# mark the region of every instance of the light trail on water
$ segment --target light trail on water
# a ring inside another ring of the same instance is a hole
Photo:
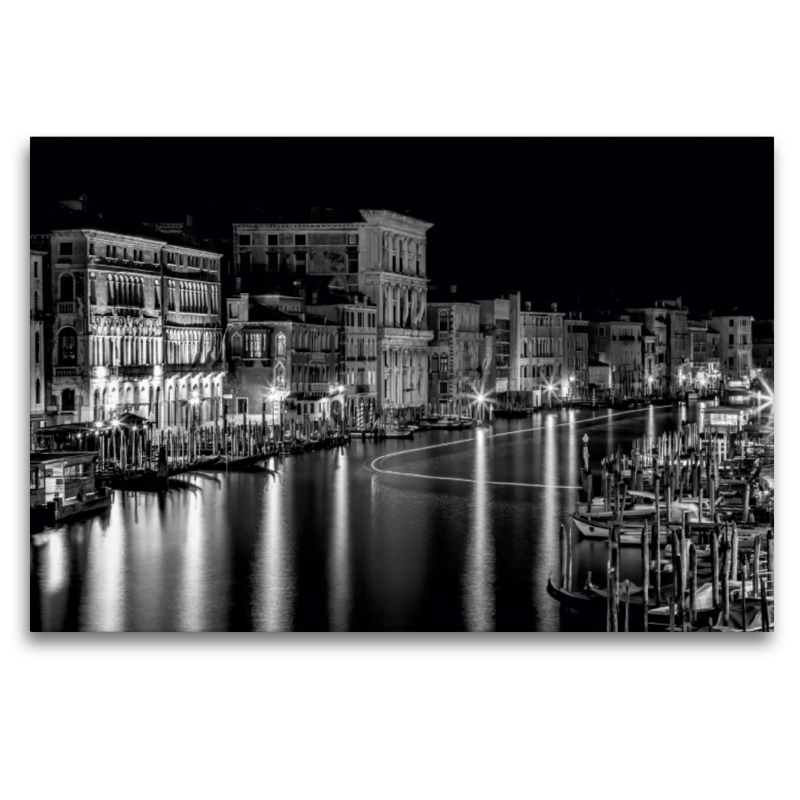
[[[383,469],[381,465],[387,460],[396,457],[468,443],[477,441],[479,437],[472,437],[416,448],[408,449],[380,456],[372,461],[369,465],[365,462],[365,468],[383,475],[395,475],[433,480],[467,483],[479,483],[476,479],[432,475],[427,474],[404,472],[396,470]],[[649,409],[645,408],[618,412],[605,415],[601,417],[595,417],[578,420],[570,420],[558,423],[540,425],[525,429],[485,435],[480,437],[483,441],[491,439],[524,434],[548,428],[555,428],[585,424],[595,424],[605,422],[610,419],[626,415],[641,413]],[[494,481],[479,481],[486,485],[509,486],[527,488],[580,489],[579,485],[568,485]]]

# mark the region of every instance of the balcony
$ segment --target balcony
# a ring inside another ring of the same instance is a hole
[[[78,373],[78,366],[72,366],[70,367],[55,367],[55,377],[76,376]]]
[[[62,314],[71,314],[75,313],[75,305],[76,305],[74,301],[67,302],[57,302],[57,313]]]

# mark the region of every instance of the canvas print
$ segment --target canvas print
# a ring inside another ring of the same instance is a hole
[[[120,632],[287,631],[378,632],[765,632],[774,630],[774,524],[773,139],[573,139],[453,138],[31,139],[30,292],[30,626],[32,631]]]

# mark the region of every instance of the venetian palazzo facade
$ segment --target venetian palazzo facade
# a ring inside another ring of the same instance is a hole
[[[129,411],[137,414],[160,426],[178,426],[215,419],[219,411],[222,391],[221,330],[219,311],[219,255],[155,240],[94,229],[55,230],[48,237],[51,263],[50,290],[53,311],[50,389],[46,412],[53,423],[109,420]]]
[[[564,357],[562,391],[562,395],[569,400],[584,400],[589,398],[589,338],[588,331],[589,321],[582,318],[582,312],[568,312],[563,321],[564,331]]]
[[[302,298],[276,294],[253,295],[242,292],[226,298],[228,319],[225,335],[225,350],[227,369],[225,406],[229,421],[257,423],[281,427],[314,425],[331,418],[339,418],[345,413],[343,393],[338,382],[339,327],[323,317],[308,314]],[[293,314],[286,313],[280,307],[301,309]]]
[[[427,329],[427,290],[426,237],[431,223],[391,211],[362,209],[360,222],[263,223],[234,224],[233,279],[243,291],[265,282],[296,285],[309,301],[313,292],[348,294],[358,292],[367,297],[377,310],[377,363],[376,388],[379,409],[421,413],[427,404],[428,343],[433,336]]]
[[[753,317],[747,315],[731,314],[711,317],[710,326],[720,334],[720,369],[725,382],[750,380],[752,367],[752,327]]]
[[[480,305],[477,303],[454,301],[432,302],[427,306],[428,326],[433,334],[429,349],[429,405],[434,412],[449,411],[460,413],[470,413],[479,387],[480,369]],[[451,292],[455,294],[455,287],[451,287]]]
[[[611,391],[614,398],[642,396],[644,392],[642,362],[642,323],[631,320],[627,315],[620,315],[616,317],[591,321],[589,327],[589,345],[591,358],[605,365],[610,365],[612,378]]]
[[[331,296],[312,306],[314,313],[324,317],[330,322],[339,326],[338,378],[344,398],[345,407],[351,427],[358,429],[369,428],[374,422],[377,412],[377,378],[378,364],[377,309],[368,299],[358,293],[350,293],[351,302],[343,302]]]
[[[531,394],[534,406],[540,406],[561,395],[564,363],[564,313],[558,312],[555,303],[542,309],[534,309],[531,303],[526,301],[522,308],[519,294],[511,294],[510,298],[511,336],[511,390]]]
[[[479,323],[480,337],[479,345],[480,373],[481,386],[485,394],[491,394],[496,402],[504,402],[509,389],[510,337],[509,298],[505,296],[500,298],[478,301],[480,309]]]

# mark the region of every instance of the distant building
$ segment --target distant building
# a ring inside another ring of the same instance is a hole
[[[146,238],[94,229],[56,229],[49,235],[31,238],[49,244],[51,265],[50,288],[53,310],[52,375],[46,408],[50,421],[57,423],[103,420],[131,411],[161,426],[181,426],[218,418],[222,389],[221,334],[218,254]]]
[[[509,390],[510,348],[510,322],[509,299],[504,297],[495,299],[477,301],[480,308],[479,325],[480,337],[479,344],[480,382],[484,393],[493,395],[496,401],[502,402]]]
[[[726,315],[713,316],[710,321],[710,326],[720,334],[720,370],[725,381],[749,381],[753,367],[752,354],[752,326],[753,318],[748,315],[730,314]]]
[[[428,329],[432,331],[433,337],[429,344],[429,385],[428,389],[429,405],[433,411],[450,411],[469,414],[479,380],[480,363],[479,358],[479,329],[480,307],[478,303],[456,300],[456,287],[451,285],[449,295],[453,298],[429,302],[427,309]]]
[[[591,320],[589,327],[589,349],[591,358],[609,365],[612,371],[612,392],[615,397],[628,397],[641,396],[644,390],[642,364],[642,323],[632,320],[627,314],[605,319]]]
[[[326,298],[324,302],[309,307],[315,314],[325,317],[331,323],[339,325],[338,381],[344,388],[345,402],[351,426],[356,428],[369,427],[374,420],[377,412],[377,381],[378,359],[377,330],[377,308],[360,294],[353,294],[351,302],[344,302],[333,297]]]
[[[651,307],[627,308],[626,312],[632,320],[642,322],[644,326],[642,336],[654,336],[652,367],[647,373],[647,393],[660,396],[679,393],[685,366],[688,360],[688,340],[686,326],[688,310],[682,307],[682,298],[678,297],[675,301],[665,301],[657,300]]]
[[[532,303],[526,301],[521,308],[520,294],[510,294],[510,327],[511,351],[510,380],[512,390],[531,394],[533,406],[542,406],[549,397],[554,398],[562,395],[561,383],[564,363],[564,313],[558,311],[554,303],[545,309],[534,309]]]
[[[719,345],[719,334],[709,327],[709,320],[689,320],[687,324],[687,330],[689,338],[687,380],[692,387],[700,391],[717,389],[720,376]]]
[[[48,374],[45,364],[48,354],[49,344],[46,336],[44,308],[49,304],[45,294],[46,284],[45,272],[50,252],[42,250],[30,250],[30,396],[29,400],[30,410],[30,424],[32,431],[45,423],[45,399],[49,391]]]
[[[770,388],[774,388],[774,323],[771,319],[764,321],[755,321],[752,326],[753,344],[752,353],[753,367]]]
[[[361,220],[352,222],[252,223],[234,225],[233,262],[234,278],[240,290],[256,291],[263,281],[282,286],[288,282],[308,299],[312,292],[360,293],[368,298],[377,309],[378,332],[377,394],[379,406],[421,413],[427,403],[428,343],[433,336],[427,329],[427,293],[426,234],[433,224],[391,211],[365,209],[360,212]]]
[[[598,359],[590,357],[588,360],[587,370],[588,374],[588,399],[592,401],[610,400],[612,398],[613,374],[611,365]]]
[[[563,321],[564,329],[564,379],[562,390],[564,397],[582,400],[589,399],[589,320],[583,320],[581,312],[569,312]]]
[[[225,354],[228,371],[225,384],[227,413],[239,421],[281,426],[317,424],[328,418],[342,415],[343,394],[339,391],[338,358],[338,325],[323,317],[307,314],[303,298],[279,294],[252,295],[242,292],[226,298],[228,321],[225,333]],[[298,309],[295,314],[286,313],[280,307]]]

